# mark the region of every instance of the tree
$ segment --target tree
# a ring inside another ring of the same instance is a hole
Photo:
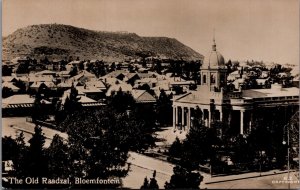
[[[132,95],[128,93],[122,91],[121,87],[119,90],[119,91],[115,92],[117,93],[113,95],[112,96],[109,103],[117,112],[123,112],[128,110],[129,109],[133,109],[135,102],[135,101]]]
[[[69,96],[66,99],[64,105],[64,110],[68,116],[68,114],[71,114],[77,111],[79,112],[82,108],[82,106],[80,102],[79,103],[80,98],[78,96],[78,91],[74,86],[73,84],[72,87],[71,87]]]
[[[203,180],[203,176],[198,172],[193,172],[184,168],[180,166],[175,166],[173,169],[173,173],[174,173],[171,177],[170,182],[166,182],[164,187],[166,188],[164,189],[200,189],[200,184]]]
[[[68,151],[68,147],[66,143],[64,143],[64,139],[58,135],[56,134],[53,138],[51,143],[48,149],[47,150],[48,162],[49,176],[51,178],[56,178],[58,177],[63,178],[67,178],[69,173],[68,168],[69,170],[69,166]]]
[[[20,79],[18,80],[14,83],[15,86],[19,88],[19,92],[17,93],[26,93],[26,84],[22,81]]]
[[[11,76],[12,72],[12,69],[7,66],[8,65],[3,65],[2,68],[2,76]]]
[[[14,170],[15,171],[14,176],[18,177],[19,178],[27,177],[26,162],[26,157],[28,154],[28,148],[25,144],[24,138],[24,134],[22,131],[17,137],[15,140],[15,142],[17,146],[17,148],[14,153],[14,157],[12,158],[13,162]],[[12,150],[11,150],[9,151],[14,151]]]
[[[164,90],[162,89],[160,92],[159,99],[158,97],[157,104],[157,108],[156,106],[157,114],[157,118],[159,122],[163,125],[170,124],[172,121],[172,103],[170,99],[166,94]]]
[[[69,73],[70,77],[72,77],[78,74],[78,70],[77,66],[74,66]]]
[[[46,157],[44,147],[45,141],[45,137],[42,132],[42,130],[40,126],[36,125],[34,129],[35,133],[33,134],[31,139],[28,141],[30,145],[28,150],[28,154],[26,156],[26,167],[28,174],[28,176],[35,177],[43,177],[47,176],[48,170],[47,158]]]
[[[84,70],[84,63],[85,62],[81,61],[78,66],[79,70]]]
[[[16,153],[18,150],[18,146],[15,140],[10,136],[9,137],[5,136],[6,137],[2,137],[2,160],[6,161],[7,160],[12,160],[16,157]]]
[[[149,189],[159,189],[159,187],[157,183],[157,180],[155,179],[156,175],[156,170],[154,170],[153,175],[153,176],[154,177],[150,178]]]
[[[144,131],[144,123],[136,118],[133,114],[120,113],[108,107],[104,107],[100,110],[83,110],[72,115],[68,115],[66,119],[60,124],[60,129],[65,129],[68,134],[69,143],[68,144],[69,149],[68,154],[70,159],[69,161],[71,170],[69,174],[71,176],[92,178],[99,177],[105,179],[111,177],[124,177],[127,173],[129,168],[125,168],[129,150],[136,151],[146,150],[149,146],[149,140],[152,136]]]
[[[149,185],[149,182],[146,176],[144,179],[144,182],[140,189],[148,189]]]
[[[208,162],[208,160],[210,160],[215,157],[215,148],[220,142],[217,136],[215,129],[211,128],[208,128],[202,125],[203,126],[197,127],[192,127],[187,135],[186,139],[183,142],[183,150],[185,150],[183,154],[182,153],[181,165],[185,167],[186,168],[197,169],[198,164],[204,164]]]
[[[39,93],[37,93],[35,97],[34,103],[32,109],[32,119],[33,121],[40,120],[44,120],[48,117],[46,113],[46,104],[42,101],[41,94]]]
[[[6,98],[13,95],[13,93],[12,89],[7,87],[3,87],[2,90],[2,98]]]
[[[147,178],[147,177],[144,178],[144,182],[140,189],[159,189],[159,187],[157,183],[157,180],[155,179],[156,175],[156,170],[154,170],[152,178],[150,178],[150,183]]]
[[[180,157],[182,154],[182,144],[178,137],[177,136],[175,140],[172,144],[169,149],[169,156],[173,157],[180,158]]]

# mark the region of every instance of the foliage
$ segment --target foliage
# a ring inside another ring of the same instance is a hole
[[[48,170],[47,159],[47,155],[46,157],[44,147],[45,141],[45,137],[42,132],[42,130],[40,126],[36,126],[34,129],[35,132],[30,140],[28,141],[30,145],[28,151],[28,155],[27,155],[25,160],[26,164],[26,168],[28,175],[28,176],[37,177],[47,176]]]
[[[12,89],[7,87],[3,87],[2,90],[2,98],[6,98],[13,95],[13,93]]]
[[[3,65],[2,68],[2,76],[11,76],[12,72],[12,69],[7,66],[8,65]]]
[[[70,77],[72,77],[78,74],[78,70],[77,66],[73,66],[71,69],[71,71],[69,73]]]
[[[7,136],[3,137],[2,138],[2,160],[12,160],[16,157],[16,153],[18,150],[18,146],[14,139],[13,140],[11,136],[8,137]]]
[[[67,178],[69,173],[68,168],[69,170],[69,168],[68,147],[63,138],[56,134],[53,138],[51,143],[49,147],[46,151],[47,151],[48,161],[49,178],[54,178],[58,177]]]
[[[74,113],[76,111],[80,111],[82,108],[82,106],[80,102],[79,103],[80,98],[78,96],[78,91],[74,86],[73,84],[72,87],[71,87],[69,96],[66,99],[64,105],[64,110],[68,116],[68,114],[70,114]]]
[[[184,168],[180,166],[175,166],[173,169],[173,173],[174,173],[171,177],[170,182],[166,182],[165,185],[165,189],[200,189],[200,184],[203,180],[203,176],[198,172],[193,172]]]
[[[155,179],[156,175],[156,170],[154,170],[152,178],[150,178],[150,183],[147,178],[147,177],[144,178],[144,182],[140,189],[159,189],[159,187],[157,183],[157,180]]]
[[[134,106],[135,101],[132,95],[128,93],[122,91],[122,89],[118,89],[120,90],[118,91],[113,95],[112,96],[109,101],[109,105],[113,108],[118,112],[124,112],[132,109]]]
[[[182,155],[183,150],[183,146],[181,142],[177,136],[175,140],[170,147],[168,153],[169,151],[169,156],[173,157],[178,158]]]
[[[161,125],[166,125],[171,123],[172,121],[172,103],[170,97],[168,97],[163,89],[160,92],[159,99],[158,97],[156,110],[157,112],[157,118]]]
[[[37,93],[35,97],[34,103],[32,109],[32,119],[33,121],[40,120],[44,120],[48,117],[46,113],[47,112],[46,105],[42,99],[41,95],[39,94],[41,93]]]

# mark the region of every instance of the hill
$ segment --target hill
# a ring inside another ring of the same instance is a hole
[[[175,39],[164,37],[141,37],[134,33],[120,32],[105,32],[88,30],[67,25],[55,24],[44,24],[42,25],[34,25],[19,29],[8,36],[3,38],[3,59],[12,59],[18,56],[30,56],[38,59],[46,56],[49,58],[57,58],[59,59],[71,56],[76,57],[80,57],[80,59],[98,59],[108,61],[121,61],[127,58],[138,58],[144,56],[161,56],[174,59],[195,60],[203,59],[203,56]]]

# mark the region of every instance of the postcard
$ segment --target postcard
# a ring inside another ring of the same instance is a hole
[[[299,1],[295,0],[189,0],[151,0],[4,0],[2,4],[2,182],[2,188],[15,189],[299,189]]]

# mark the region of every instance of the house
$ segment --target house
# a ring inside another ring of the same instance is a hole
[[[50,75],[54,77],[58,74],[57,73],[53,71],[48,70],[45,70],[35,73],[35,76],[45,76]]]
[[[30,88],[33,90],[38,91],[38,90],[40,87],[45,88],[50,88],[48,89],[52,90],[56,89],[56,85],[52,82],[48,82],[50,81],[45,82],[37,81],[38,82],[33,82],[35,83],[31,84]]]
[[[132,90],[133,89],[131,85],[126,83],[119,80],[115,80],[117,81],[109,87],[106,93],[106,96],[110,96],[112,95],[120,90],[123,92],[130,93]]]
[[[98,102],[95,100],[88,97],[84,94],[84,92],[78,90],[78,94],[77,98],[79,98],[78,102],[80,102],[83,107],[86,108],[97,108],[105,105],[104,103]],[[65,91],[62,97],[62,105],[64,105],[67,97],[69,97],[71,92],[71,89]]]
[[[2,84],[2,88],[5,87],[12,89],[13,92],[15,93],[19,91],[21,89],[17,87],[11,82],[5,82],[3,83]]]
[[[80,94],[84,94],[85,96],[95,100],[104,99],[105,97],[105,93],[100,89],[94,86],[91,86],[85,85],[83,86],[77,86],[76,88]]]
[[[35,100],[35,98],[29,95],[25,94],[20,94],[22,95],[14,95],[7,98],[3,98],[2,101],[2,112],[3,116],[30,116],[32,112],[32,108]],[[41,103],[45,104],[46,106],[50,108],[51,104],[52,103],[46,100],[41,100]]]
[[[150,93],[145,90],[140,90],[134,89],[136,90],[132,90],[131,93],[136,103],[155,103],[156,101],[155,97],[153,97]]]
[[[278,108],[299,110],[299,88],[282,88],[282,85],[277,84],[273,84],[270,89],[256,89],[242,90],[240,87],[238,91],[227,89],[227,80],[226,82],[227,69],[224,58],[216,49],[216,45],[214,41],[210,54],[206,58],[203,65],[201,67],[201,75],[204,80],[201,80],[201,84],[197,86],[197,89],[173,98],[173,125],[174,129],[190,131],[189,130],[193,125],[193,119],[198,114],[202,119],[206,127],[212,127],[212,124],[217,121],[220,122],[225,123],[233,129],[236,134],[246,135],[250,133],[254,122],[258,119],[266,119],[262,112],[271,113],[278,110]],[[212,77],[216,77],[216,80],[211,80]]]

